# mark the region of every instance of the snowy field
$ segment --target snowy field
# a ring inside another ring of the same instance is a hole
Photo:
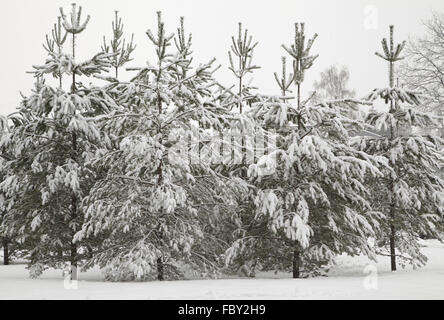
[[[23,263],[7,266],[0,265],[0,299],[444,299],[444,245],[434,240],[424,241],[424,252],[429,258],[428,266],[414,271],[411,267],[393,273],[389,272],[389,258],[382,256],[375,268],[367,266],[372,263],[362,257],[339,257],[337,266],[331,270],[329,277],[323,277],[307,279],[292,279],[287,274],[260,274],[254,279],[188,280],[184,281],[112,283],[102,281],[102,276],[99,270],[93,270],[81,274],[77,289],[66,289],[60,270],[48,270],[39,279],[30,279]],[[371,274],[376,270],[376,278]]]

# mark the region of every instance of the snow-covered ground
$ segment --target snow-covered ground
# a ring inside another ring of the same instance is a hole
[[[6,266],[0,265],[0,299],[444,299],[444,245],[434,240],[424,241],[424,252],[429,258],[428,264],[423,268],[415,270],[409,267],[393,273],[389,271],[389,257],[381,257],[376,265],[363,257],[339,257],[337,266],[331,270],[329,277],[323,277],[307,279],[292,279],[286,274],[259,274],[255,279],[233,279],[148,282],[137,282],[117,283],[103,282],[103,278],[99,270],[92,270],[81,274],[77,289],[71,288],[69,282],[64,282],[60,270],[48,270],[39,279],[30,279],[24,264],[17,264]]]

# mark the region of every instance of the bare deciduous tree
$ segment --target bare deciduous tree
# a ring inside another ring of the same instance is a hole
[[[439,115],[444,115],[444,14],[434,12],[431,18],[423,22],[426,30],[425,36],[410,39],[406,51],[406,58],[399,71],[400,80],[402,85],[421,92],[426,95],[423,100],[422,109],[432,111]]]
[[[313,98],[319,102],[322,100],[339,99],[348,98],[352,98],[355,96],[355,92],[347,87],[350,76],[349,69],[345,66],[343,66],[339,69],[336,65],[332,65],[324,71],[320,73],[320,80],[314,82],[314,88],[316,92]]]

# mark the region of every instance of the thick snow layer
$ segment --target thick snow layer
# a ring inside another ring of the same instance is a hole
[[[381,257],[376,265],[363,257],[338,256],[338,264],[330,272],[330,276],[307,279],[291,279],[289,274],[263,273],[252,279],[190,280],[186,281],[140,282],[115,283],[105,282],[99,270],[92,270],[81,274],[77,289],[70,288],[70,283],[64,281],[60,270],[48,270],[39,279],[30,279],[24,264],[17,264],[6,266],[0,265],[0,299],[444,299],[444,245],[434,240],[424,241],[424,252],[429,258],[428,265],[414,271],[410,266],[393,273],[389,271],[389,257]]]

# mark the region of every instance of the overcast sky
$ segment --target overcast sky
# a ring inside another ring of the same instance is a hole
[[[373,88],[387,86],[387,71],[384,61],[374,55],[375,50],[380,51],[380,40],[388,35],[388,24],[395,24],[395,40],[398,42],[411,36],[422,34],[424,30],[420,21],[428,18],[433,10],[444,12],[444,1],[440,0],[308,0],[304,1],[296,0],[249,1],[243,0],[197,0],[193,1],[165,0],[89,0],[76,2],[83,6],[83,12],[91,15],[89,26],[80,36],[78,41],[79,59],[84,60],[100,50],[102,35],[110,36],[114,9],[119,11],[127,34],[134,33],[137,47],[131,66],[141,66],[152,57],[153,51],[145,31],[156,26],[156,11],[162,11],[167,30],[174,32],[177,28],[180,16],[184,16],[186,30],[193,33],[195,61],[206,62],[215,56],[222,67],[217,75],[220,81],[227,85],[235,81],[227,68],[228,62],[227,52],[229,48],[231,36],[237,33],[237,23],[241,21],[259,43],[255,51],[254,63],[263,67],[254,74],[254,84],[262,89],[264,93],[279,93],[272,72],[280,71],[281,56],[285,54],[280,44],[291,44],[295,22],[306,22],[306,33],[310,36],[316,32],[319,36],[311,51],[320,55],[313,68],[309,70],[306,76],[305,90],[311,90],[313,81],[318,79],[320,72],[332,64],[348,65],[351,75],[350,86],[363,96]],[[0,114],[12,113],[20,101],[19,91],[26,93],[32,88],[33,77],[25,72],[31,70],[33,65],[43,63],[46,56],[41,44],[59,15],[59,7],[63,5],[69,13],[71,0],[16,0],[2,2],[2,18],[0,22],[0,31],[2,41],[0,79],[1,94],[0,103]],[[123,79],[129,75],[123,73]]]

